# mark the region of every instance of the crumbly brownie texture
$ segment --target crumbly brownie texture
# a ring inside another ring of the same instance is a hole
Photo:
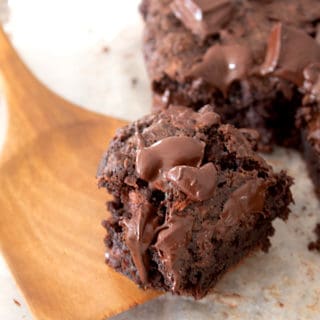
[[[98,172],[99,186],[104,187],[113,195],[114,200],[107,205],[113,217],[103,223],[108,233],[105,239],[107,249],[106,260],[109,265],[130,278],[144,288],[154,288],[199,298],[203,297],[227,270],[256,248],[267,251],[270,245],[269,238],[274,232],[271,221],[278,217],[286,219],[289,212],[288,205],[293,201],[290,189],[293,180],[283,172],[276,174],[268,164],[251,149],[256,137],[254,132],[246,129],[241,131],[228,124],[222,126],[219,116],[212,111],[212,107],[206,106],[196,113],[189,108],[176,106],[149,116],[118,130],[101,162]]]
[[[144,40],[144,52],[154,94],[154,108],[165,108],[170,104],[183,105],[198,109],[208,103],[213,104],[216,112],[220,114],[224,123],[231,123],[238,127],[256,128],[261,134],[262,142],[267,150],[275,143],[290,146],[298,146],[300,133],[294,125],[296,110],[301,104],[302,96],[300,90],[303,80],[302,71],[310,63],[320,61],[320,0],[270,0],[266,1],[248,0],[143,0],[140,8],[146,24]]]

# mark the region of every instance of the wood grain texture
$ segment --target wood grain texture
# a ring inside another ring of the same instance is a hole
[[[2,30],[0,30],[0,65],[2,89],[6,96],[9,113],[9,123],[7,137],[0,159],[0,248],[32,312],[37,319],[63,320],[101,320],[155,297],[159,294],[152,291],[145,292],[137,288],[135,284],[107,267],[104,262],[104,247],[103,243],[104,231],[100,224],[106,216],[105,202],[107,198],[106,192],[96,188],[95,173],[100,157],[117,127],[122,126],[125,122],[89,112],[71,104],[44,87],[30,72],[21,61],[10,45]]]

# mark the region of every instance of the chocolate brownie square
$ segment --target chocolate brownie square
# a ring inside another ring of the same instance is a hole
[[[221,124],[220,118],[209,105],[196,112],[189,108],[174,106],[160,112],[152,114],[118,130],[102,160],[98,170],[99,186],[105,188],[115,199],[107,205],[112,216],[103,223],[108,232],[105,240],[106,248],[106,261],[108,265],[130,278],[143,288],[155,288],[181,295],[191,295],[197,298],[203,297],[229,269],[254,250],[259,248],[267,252],[270,245],[269,237],[273,235],[272,221],[276,218],[286,219],[290,211],[288,205],[293,201],[290,189],[293,180],[283,172],[277,173],[253,150],[256,135],[250,130],[239,130],[228,124]]]
[[[302,97],[300,90],[303,78],[302,71],[309,63],[320,62],[320,0],[272,0],[264,1],[250,0],[246,1],[230,0],[143,0],[140,9],[145,20],[144,53],[154,95],[154,109],[165,109],[171,104],[188,106],[196,110],[207,104],[212,104],[224,123],[230,123],[238,127],[245,127],[257,129],[261,135],[262,142],[266,150],[271,148],[274,143],[297,148],[300,142],[300,134],[294,124],[296,111],[301,105]]]

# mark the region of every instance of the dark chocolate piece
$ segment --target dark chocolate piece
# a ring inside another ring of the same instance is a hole
[[[276,174],[266,162],[252,150],[251,144],[240,131],[229,125],[221,124],[212,107],[207,106],[197,112],[178,106],[146,117],[118,131],[102,161],[98,175],[100,187],[105,187],[115,198],[108,206],[112,216],[104,225],[108,232],[105,241],[107,247],[106,260],[109,265],[130,278],[144,288],[154,288],[172,292],[176,294],[192,295],[196,298],[201,298],[214,286],[221,276],[254,249],[259,248],[266,251],[270,245],[269,238],[273,233],[272,221],[278,217],[286,219],[289,213],[288,205],[293,200],[289,188],[293,181],[284,172]]]
[[[183,128],[187,126],[193,127],[194,129],[199,128],[199,129],[215,125],[220,124],[220,117],[216,113],[212,112],[212,106],[207,106],[203,107],[200,111],[196,113],[191,109],[180,106],[169,106],[169,114],[171,115],[173,124],[179,128]]]
[[[247,75],[251,65],[251,57],[249,49],[247,47],[239,45],[225,45],[227,46],[214,45],[208,49],[204,56],[202,61],[193,66],[188,76],[195,78],[200,78],[206,81],[215,87],[219,88],[222,92],[226,94],[226,91],[229,86],[234,80],[238,80],[243,78]]]
[[[193,233],[193,225],[194,219],[192,215],[181,215],[175,214],[170,216],[163,226],[161,232],[159,232],[156,243],[154,245],[154,249],[159,253],[159,257],[162,261],[163,268],[168,271],[167,277],[171,277],[172,279],[170,289],[173,293],[181,291],[181,286],[183,286],[181,277],[180,270],[185,268],[185,264],[190,258],[189,254],[186,249],[191,241]]]
[[[262,212],[265,202],[265,198],[266,192],[268,185],[261,179],[254,180],[250,180],[234,191],[224,206],[219,222],[217,223],[216,230],[219,236],[220,237],[224,238],[230,234],[232,235],[233,230],[239,223],[243,217],[245,215],[252,215],[256,213]],[[250,216],[248,218],[250,221]]]
[[[213,1],[209,0],[174,0],[171,4],[172,9],[177,18],[181,20],[187,28],[188,28],[195,34],[202,38],[206,38],[208,36],[219,32],[221,28],[228,24],[232,17],[235,10],[235,0],[217,0]]]
[[[138,149],[136,162],[137,172],[140,178],[150,182],[158,180],[165,179],[168,171],[173,167],[181,165],[200,166],[204,152],[205,144],[202,142],[190,137],[181,136],[179,137],[168,137],[159,141],[158,141],[149,147],[145,147],[139,150]]]
[[[316,43],[314,39],[301,30],[278,23],[273,29],[269,37],[267,55],[264,63],[261,68],[261,74],[263,75],[272,74],[292,82],[299,86],[303,85],[303,70],[309,63],[320,61],[320,46]]]
[[[169,181],[171,181],[183,192],[192,200],[197,201],[202,201],[207,200],[214,195],[217,179],[217,174],[216,169],[212,163],[209,163],[199,168],[196,168],[188,166],[178,166],[174,167],[168,172],[167,177]]]
[[[122,220],[120,225],[124,228],[126,235],[125,242],[131,253],[132,259],[138,271],[142,283],[147,283],[148,280],[146,267],[148,266],[148,260],[146,256],[146,252],[154,238],[156,229],[159,223],[159,217],[154,215],[156,209],[141,195],[133,192],[129,194],[129,202],[128,200],[129,209],[132,215],[130,218],[125,218]]]

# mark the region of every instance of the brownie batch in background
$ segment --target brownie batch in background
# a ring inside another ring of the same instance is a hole
[[[199,298],[204,296],[224,273],[252,251],[257,248],[267,251],[270,245],[269,238],[274,232],[272,221],[278,217],[286,219],[289,212],[288,205],[293,201],[290,189],[293,180],[283,172],[277,174],[254,150],[256,134],[253,130],[239,130],[228,124],[221,124],[220,118],[209,105],[196,112],[189,108],[175,106],[145,117],[117,131],[99,167],[98,175],[100,187],[105,187],[115,199],[107,205],[113,217],[103,223],[108,232],[105,241],[107,247],[106,260],[109,265],[130,278],[144,288],[154,288]]]
[[[196,110],[206,103],[212,104],[224,123],[231,123],[238,127],[254,128],[260,132],[261,138],[259,150],[270,150],[276,144],[302,149],[317,193],[320,195],[320,85],[319,75],[320,53],[320,0],[270,0],[266,1],[246,0],[143,0],[140,9],[146,24],[144,38],[144,53],[154,95],[154,109],[164,109],[171,105],[186,105]]]
[[[213,104],[216,112],[220,114],[223,122],[233,124],[239,127],[255,128],[260,132],[264,148],[269,148],[275,143],[287,146],[297,146],[299,142],[299,132],[295,126],[295,116],[297,108],[301,106],[302,95],[299,89],[303,81],[303,69],[309,64],[320,60],[320,0],[270,0],[266,1],[248,0],[143,0],[140,8],[146,24],[144,38],[144,53],[154,93],[154,109],[165,108],[170,104],[184,105],[197,109],[208,103]]]

